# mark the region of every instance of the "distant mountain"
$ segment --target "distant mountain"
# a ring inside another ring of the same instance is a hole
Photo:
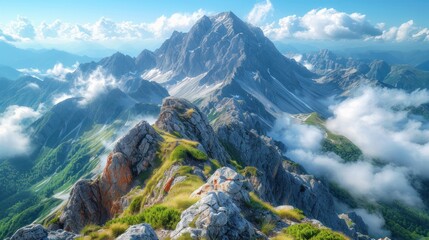
[[[86,56],[80,56],[72,54],[62,51],[51,49],[49,50],[45,49],[41,50],[25,49],[21,49],[0,40],[0,65],[6,65],[17,69],[24,68],[36,68],[41,70],[45,70],[53,67],[56,63],[61,63],[66,66],[70,66],[78,62],[88,62],[94,59]]]
[[[359,86],[376,85],[384,86],[403,89],[408,91],[412,91],[421,88],[429,88],[429,72],[422,71],[409,65],[392,65],[383,60],[371,60],[348,58],[342,57],[328,50],[322,50],[318,52],[304,54],[301,60],[302,64],[310,64],[313,71],[321,76],[316,80],[324,83],[328,82],[336,84],[346,93],[350,90]]]
[[[45,78],[43,81],[37,78],[30,76],[23,76],[14,81],[10,81],[4,80],[9,83],[3,88],[0,89],[1,98],[0,96],[0,113],[9,106],[12,105],[26,106],[31,107],[36,109],[41,103],[51,103],[52,98],[55,94],[59,94],[68,90],[72,85],[68,82],[60,81],[55,79],[49,78]]]
[[[428,60],[424,62],[419,64],[419,65],[416,66],[417,69],[425,71],[429,71],[429,60]]]
[[[6,66],[0,65],[0,78],[4,78],[12,80],[14,80],[21,76],[22,74],[20,72],[13,68]]]
[[[411,51],[399,51],[377,50],[368,50],[364,51],[360,50],[351,50],[349,51],[341,51],[341,55],[346,57],[350,57],[356,59],[361,59],[369,61],[376,59],[385,61],[389,64],[403,64],[415,66],[427,60],[427,56],[429,55],[429,50]]]
[[[123,82],[130,78],[140,77],[159,83],[168,89],[170,95],[186,98],[197,103],[206,112],[215,109],[214,105],[225,99],[233,101],[240,101],[243,109],[252,110],[260,120],[261,126],[271,126],[274,118],[283,112],[295,113],[316,111],[325,114],[328,110],[321,101],[335,93],[335,87],[329,84],[319,84],[311,80],[315,75],[294,61],[283,56],[269,39],[264,36],[261,30],[244,22],[232,13],[228,12],[211,17],[203,17],[194,25],[188,33],[174,32],[170,38],[163,43],[161,47],[154,52],[145,50],[136,58],[117,53],[100,61],[83,64],[71,76],[78,74],[85,76],[98,67],[102,67],[106,73],[111,74]]]

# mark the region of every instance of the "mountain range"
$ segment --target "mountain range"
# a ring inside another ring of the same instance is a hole
[[[304,54],[299,60],[285,57],[263,33],[261,29],[244,22],[230,11],[212,16],[203,16],[187,33],[175,32],[155,51],[143,50],[136,58],[119,52],[98,61],[57,52],[31,52],[40,59],[38,65],[17,62],[8,66],[47,68],[60,61],[66,64],[79,60],[77,69],[61,78],[50,76],[23,76],[9,69],[1,70],[0,109],[5,113],[13,106],[27,107],[37,111],[39,116],[29,123],[20,125],[32,146],[23,154],[4,157],[0,162],[0,206],[5,210],[0,213],[0,237],[14,239],[144,239],[297,239],[307,234],[305,239],[370,239],[387,236],[372,232],[372,223],[355,209],[381,213],[386,221],[384,227],[391,232],[391,239],[419,239],[429,235],[429,213],[426,204],[422,209],[397,202],[389,202],[357,197],[331,180],[313,176],[302,166],[285,155],[291,147],[271,137],[277,121],[287,114],[324,131],[324,151],[334,153],[353,163],[363,152],[350,140],[327,130],[325,120],[332,116],[330,102],[348,99],[352,91],[367,85],[410,92],[429,86],[429,74],[423,66],[402,65],[375,58],[370,59],[342,57],[327,50]],[[424,105],[415,109],[415,115],[425,118],[429,108]],[[422,195],[427,194],[424,181],[415,178],[421,185]]]

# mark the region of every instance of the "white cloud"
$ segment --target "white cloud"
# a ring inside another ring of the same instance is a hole
[[[30,122],[40,116],[40,113],[31,109],[31,108],[13,105],[8,107],[0,116],[0,159],[3,159],[17,156],[30,154],[31,148],[30,140],[25,128],[28,124]]]
[[[145,23],[142,24],[143,28],[154,35],[154,36],[159,38],[164,37],[171,34],[174,30],[179,31],[186,31],[196,23],[200,18],[206,14],[205,10],[199,9],[199,10],[190,14],[178,13],[173,13],[170,17],[162,16],[158,18],[152,23],[145,24]]]
[[[328,120],[327,125],[329,129],[347,137],[359,147],[369,157],[376,158],[387,164],[404,167],[414,174],[427,178],[429,170],[429,127],[423,122],[408,116],[408,108],[418,106],[429,101],[429,92],[426,90],[420,90],[410,93],[400,90],[373,88],[365,88],[358,91],[356,95],[333,107],[333,118]]]
[[[269,13],[274,10],[273,5],[272,5],[270,0],[266,0],[265,2],[255,4],[254,6],[247,16],[247,21],[255,25],[259,24],[263,21],[264,21],[266,17],[268,14]]]
[[[399,200],[409,204],[421,204],[421,200],[417,192],[412,186],[408,179],[408,171],[406,168],[391,166],[390,165],[377,167],[365,159],[351,163],[345,163],[340,157],[333,153],[324,153],[320,151],[322,141],[324,134],[321,130],[315,127],[301,124],[287,115],[282,118],[278,119],[271,133],[274,138],[283,142],[288,148],[286,155],[291,159],[303,165],[305,169],[316,176],[328,178],[351,192],[355,196],[365,197],[369,200],[374,201],[381,200],[386,201]]]
[[[36,32],[35,29],[33,25],[29,19],[21,16],[18,16],[16,20],[10,22],[3,30],[5,33],[13,37],[14,38],[22,40],[28,40],[32,39],[36,36]]]
[[[429,41],[429,29],[415,26],[413,20],[409,20],[398,27],[394,26],[389,28],[385,28],[385,24],[381,24],[379,29],[383,29],[383,34],[374,38],[375,40],[394,41],[398,42],[411,41]]]
[[[358,13],[353,13],[349,14],[344,12],[340,12],[332,8],[324,8],[320,9],[313,9],[301,17],[294,15],[281,18],[277,23],[273,23],[262,27],[265,34],[274,39],[279,40],[287,38],[308,39],[363,39],[368,37],[381,35],[381,31],[375,26],[368,22],[365,15]]]
[[[362,218],[368,227],[368,231],[371,236],[379,237],[383,237],[390,236],[391,234],[389,230],[384,229],[385,223],[385,222],[384,218],[380,215],[375,213],[371,213],[364,209],[355,209],[354,211]]]
[[[312,70],[314,66],[306,60],[303,61],[303,55],[301,54],[286,54],[286,57],[293,59],[297,62],[300,63],[309,70],[311,71]]]
[[[345,136],[358,146],[362,151],[364,156],[356,162],[347,163],[334,153],[325,153],[320,151],[321,129],[309,126],[304,126],[287,117],[278,120],[271,134],[276,138],[284,142],[288,148],[286,155],[301,164],[312,174],[330,179],[349,191],[354,195],[377,201],[384,201],[399,200],[407,204],[420,206],[422,202],[418,193],[411,181],[415,176],[428,179],[429,163],[429,124],[409,114],[409,109],[420,105],[429,102],[429,90],[420,90],[410,93],[401,90],[367,87],[358,90],[348,99],[332,107],[333,117],[328,120],[326,125],[331,131]],[[372,159],[377,159],[378,164],[374,164]]]
[[[29,40],[41,42],[58,41],[70,42],[75,41],[108,42],[113,40],[128,41],[133,41],[145,39],[162,38],[168,37],[174,30],[181,31],[186,31],[199,19],[206,13],[204,10],[200,9],[191,13],[175,13],[170,16],[166,16],[162,15],[153,22],[144,22],[136,23],[129,21],[116,22],[108,18],[103,17],[94,23],[76,24],[64,22],[60,20],[56,20],[50,23],[43,22],[39,25],[35,25],[28,19],[24,17],[19,17],[5,26],[0,31],[0,38],[11,42],[13,38],[23,41],[29,41]]]
[[[71,94],[63,93],[55,95],[52,98],[52,103],[55,105],[67,99],[75,97]]]
[[[46,75],[54,77],[57,79],[61,80],[65,80],[66,75],[75,71],[77,68],[79,64],[77,63],[75,64],[71,67],[70,68],[66,67],[61,63],[56,63],[53,68],[49,69],[46,71]]]
[[[90,102],[96,98],[100,95],[107,92],[108,90],[117,86],[117,82],[115,78],[111,75],[105,75],[101,67],[99,67],[91,73],[88,77],[79,76],[75,81],[75,85],[71,92],[72,96],[81,97],[85,98],[80,102],[83,104]]]

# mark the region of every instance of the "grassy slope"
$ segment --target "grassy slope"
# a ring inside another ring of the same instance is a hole
[[[104,129],[100,126],[96,126],[75,141],[70,140],[61,144],[55,148],[50,148],[46,147],[41,150],[30,168],[22,170],[20,167],[5,161],[0,166],[0,180],[2,188],[4,187],[10,195],[3,195],[0,201],[0,207],[4,210],[0,214],[0,238],[7,236],[14,232],[16,229],[32,222],[36,219],[46,215],[56,206],[62,201],[52,198],[54,194],[62,191],[68,188],[80,178],[84,176],[88,176],[97,164],[99,159],[91,156],[98,156],[103,150],[103,142],[113,136],[113,127]]]

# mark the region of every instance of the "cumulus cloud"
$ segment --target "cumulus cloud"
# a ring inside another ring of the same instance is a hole
[[[327,121],[327,126],[331,130],[347,137],[359,147],[367,156],[378,159],[386,164],[391,164],[406,168],[415,175],[428,178],[429,166],[429,126],[417,118],[413,118],[409,117],[408,109],[429,102],[429,92],[426,90],[420,90],[409,93],[402,90],[398,90],[378,88],[362,88],[354,96],[333,107],[333,117]]]
[[[388,165],[384,166],[375,166],[369,161],[362,159],[356,162],[348,163],[332,152],[321,152],[321,142],[324,137],[324,133],[319,128],[302,124],[298,121],[288,116],[285,116],[276,122],[271,134],[274,138],[282,141],[288,148],[286,155],[291,159],[303,165],[306,170],[315,175],[321,177],[325,177],[347,189],[355,196],[365,197],[369,200],[374,201],[380,200],[385,201],[399,200],[408,204],[421,204],[421,200],[417,192],[412,186],[408,179],[408,172],[406,168],[396,167]]]
[[[382,35],[378,36],[377,35],[374,39],[378,40],[393,41],[401,42],[408,41],[429,41],[429,29],[427,28],[423,28],[415,26],[413,20],[410,20],[406,22],[397,27],[395,26],[385,29],[383,31]],[[384,28],[384,24],[380,25]]]
[[[410,114],[409,109],[429,102],[429,90],[419,90],[409,93],[402,90],[366,87],[357,90],[347,99],[331,107],[333,117],[327,120],[326,126],[330,131],[345,136],[358,146],[364,154],[357,162],[346,162],[337,155],[331,152],[322,152],[320,146],[324,132],[316,127],[303,125],[295,119],[286,116],[277,120],[271,135],[275,138],[284,142],[288,149],[285,155],[301,164],[312,174],[329,179],[346,189],[353,195],[365,198],[374,201],[387,201],[398,200],[410,205],[419,206],[423,203],[412,182],[415,177],[428,179],[429,163],[429,124],[421,118]]]
[[[92,101],[100,95],[107,92],[110,89],[117,87],[117,82],[115,78],[111,75],[106,75],[101,67],[99,67],[91,73],[88,77],[79,76],[75,81],[74,87],[71,91],[71,95],[78,97],[83,97],[82,104],[85,104]]]
[[[75,71],[77,68],[79,64],[77,63],[75,64],[71,67],[65,67],[62,63],[58,63],[54,65],[53,68],[49,69],[46,71],[46,75],[51,76],[57,79],[61,80],[65,80],[66,75]]]
[[[186,31],[196,23],[200,18],[206,14],[205,10],[199,9],[199,10],[190,14],[178,13],[173,13],[170,17],[162,16],[158,18],[152,23],[143,23],[142,26],[145,30],[151,33],[156,37],[161,38],[159,37],[164,37],[170,34],[175,30],[178,31]]]
[[[277,40],[288,38],[307,39],[363,39],[368,37],[377,36],[382,34],[381,30],[367,21],[365,15],[358,13],[347,13],[338,11],[332,8],[323,8],[321,9],[314,9],[308,12],[303,16],[292,15],[279,19],[277,23],[272,23],[262,27],[265,34],[270,37]]]
[[[0,159],[3,159],[23,155],[29,154],[31,150],[30,140],[25,128],[30,122],[40,116],[40,113],[31,109],[31,108],[13,105],[8,107],[0,116]]]
[[[266,0],[265,2],[255,4],[254,6],[247,16],[247,21],[255,25],[259,24],[263,21],[264,21],[267,15],[274,9],[272,4],[270,0]]]
[[[60,94],[54,95],[52,98],[52,103],[55,105],[67,99],[75,97],[71,94],[66,93],[62,93]]]
[[[293,59],[297,62],[300,63],[309,70],[311,71],[312,70],[314,66],[306,60],[303,60],[303,55],[301,54],[286,54],[285,56],[289,58]]]
[[[34,39],[35,35],[36,37],[36,32],[34,27],[31,21],[27,18],[20,16],[18,16],[16,20],[10,22],[3,30],[5,33],[17,39],[24,40]]]
[[[19,17],[5,26],[0,31],[0,39],[4,39],[10,41],[13,39],[24,41],[30,40],[43,42],[56,41],[82,41],[97,42],[117,40],[126,41],[132,41],[144,39],[163,38],[168,37],[174,30],[181,31],[186,31],[200,18],[206,13],[204,10],[200,9],[191,13],[175,13],[170,16],[161,16],[152,22],[140,22],[124,21],[116,22],[108,18],[103,17],[94,23],[78,24],[64,22],[58,19],[50,23],[43,22],[38,25],[33,24],[30,20],[24,17]]]

